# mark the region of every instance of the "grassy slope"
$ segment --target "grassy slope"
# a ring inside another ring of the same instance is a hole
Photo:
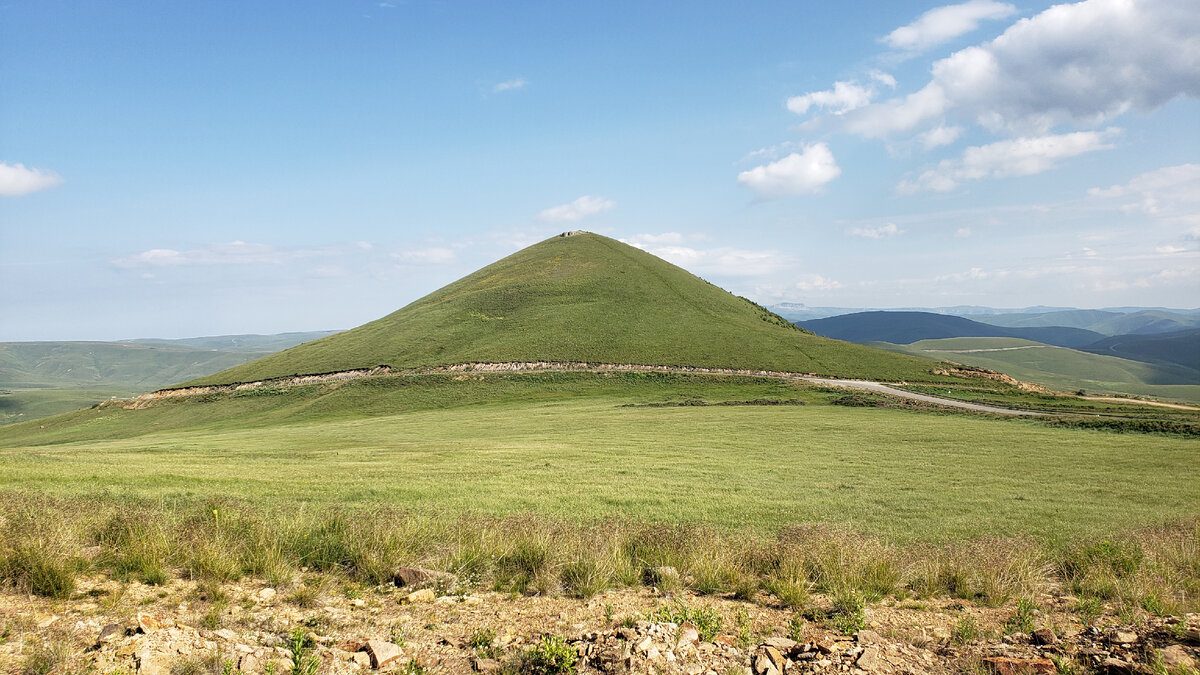
[[[553,360],[775,369],[890,380],[929,379],[930,363],[882,351],[813,336],[797,330],[758,307],[649,254],[606,237],[588,233],[569,237],[556,237],[531,246],[447,286],[387,316],[344,333],[310,343],[198,380],[193,383],[226,383],[306,373],[320,373],[386,364],[395,367],[419,367],[464,362]]]
[[[1195,379],[1199,374],[1183,369],[1168,369],[1151,364],[1113,357],[1099,355],[1013,338],[949,338],[936,340],[923,340],[907,345],[878,345],[884,348],[991,369],[1006,373],[1018,379],[1037,383],[1063,391],[1084,390],[1157,396],[1190,401],[1200,401],[1200,380]],[[971,352],[962,350],[1013,348],[1022,348],[991,352]]]
[[[1117,434],[1050,428],[1031,422],[886,409],[846,408],[822,404],[841,395],[779,381],[630,374],[596,376],[559,373],[532,375],[497,375],[463,381],[443,376],[392,378],[277,393],[213,397],[209,403],[178,403],[131,411],[113,408],[53,418],[44,430],[28,423],[0,431],[0,490],[24,489],[53,494],[125,494],[146,497],[231,497],[280,506],[385,505],[493,513],[530,511],[568,518],[618,517],[652,521],[710,523],[723,529],[765,533],[792,522],[827,521],[902,539],[941,540],[982,535],[1033,534],[1050,538],[1111,531],[1192,515],[1200,508],[1200,471],[1195,440],[1144,434]],[[714,401],[765,398],[805,400],[808,405],[759,407],[620,407],[624,404],[698,398]]]

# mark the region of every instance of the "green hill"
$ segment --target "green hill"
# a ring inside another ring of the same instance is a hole
[[[1000,371],[1022,380],[1065,391],[1083,389],[1090,392],[1125,393],[1200,402],[1200,372],[1176,366],[1172,367],[1095,354],[1014,338],[949,338],[924,340],[905,345],[875,344],[896,351]]]
[[[0,342],[0,425],[45,416],[92,405],[113,396],[123,397],[146,392],[185,380],[211,374],[305,341],[329,335],[329,331],[310,333],[291,333],[276,335],[234,335],[171,340],[153,339],[112,342]]]
[[[733,295],[644,251],[593,233],[575,233],[570,236],[557,236],[526,248],[418,300],[389,315],[349,331],[305,344],[188,383],[219,384],[387,365],[404,369],[470,362],[498,362],[542,360],[771,369],[890,380],[931,378],[929,361],[814,336],[748,300]]]

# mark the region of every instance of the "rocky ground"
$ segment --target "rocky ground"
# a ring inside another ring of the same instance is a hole
[[[815,594],[806,614],[775,606],[766,595],[752,602],[644,587],[607,592],[585,600],[563,597],[528,597],[475,589],[454,589],[452,581],[414,569],[390,585],[368,589],[329,577],[306,576],[286,591],[251,582],[216,584],[177,579],[157,587],[99,576],[79,579],[72,599],[56,601],[6,591],[0,594],[0,673],[248,674],[368,673],[376,670],[407,673],[523,672],[554,673],[557,666],[574,659],[578,672],[782,675],[786,673],[1155,673],[1194,673],[1200,658],[1200,614],[1177,617],[1080,615],[1076,598],[1047,594],[1024,607],[980,607],[955,599],[887,600],[866,605],[862,623],[848,636],[820,616],[829,600]]]

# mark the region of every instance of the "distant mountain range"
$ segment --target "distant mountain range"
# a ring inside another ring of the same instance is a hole
[[[870,311],[797,322],[802,327],[827,337],[861,343],[885,343],[905,345],[924,340],[955,338],[1018,338],[1044,344],[1173,368],[1181,366],[1189,379],[1200,370],[1200,326],[1178,330],[1178,326],[1200,323],[1200,317],[1157,310],[1141,310],[1124,314],[1102,310],[1057,310],[1041,314],[1024,313],[982,315],[978,317],[999,318],[1015,325],[1003,326],[946,314],[908,311]],[[1109,329],[1123,328],[1143,331],[1107,337],[1099,331],[1082,327],[1078,324]],[[1056,318],[1072,325],[1040,325]],[[1158,332],[1157,328],[1177,327],[1169,332]]]
[[[859,343],[879,341],[905,345],[919,340],[961,337],[1016,337],[1061,347],[1078,348],[1092,344],[1106,337],[1100,333],[1075,327],[1050,326],[1005,328],[957,316],[924,312],[886,311],[870,311],[808,321],[797,322],[800,326],[823,336]]]
[[[1062,327],[1079,328],[1106,335],[1143,334],[1163,333],[1200,327],[1200,309],[1174,309],[1155,307],[1119,307],[1090,310],[1071,308],[1038,306],[1018,309],[1001,309],[978,306],[959,306],[928,308],[903,308],[882,310],[874,309],[826,307],[812,307],[795,303],[779,303],[768,308],[790,320],[799,322],[871,311],[914,312],[964,317],[980,322],[1005,327]]]

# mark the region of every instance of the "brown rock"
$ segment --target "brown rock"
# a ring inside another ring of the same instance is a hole
[[[1130,662],[1115,658],[1107,658],[1100,665],[1100,672],[1109,675],[1135,675],[1138,671],[1135,665]]]
[[[630,660],[619,647],[610,647],[599,654],[595,661],[596,666],[601,672],[616,675],[624,675],[629,672]]]
[[[153,615],[142,613],[137,613],[137,621],[140,632],[147,633],[160,629],[162,626],[161,622]]]
[[[713,642],[715,644],[730,647],[736,646],[739,644],[739,640],[735,636],[729,635],[719,635],[714,637]]]
[[[788,638],[775,636],[764,639],[763,644],[773,647],[781,652],[789,652],[795,649],[798,645],[795,641]]]
[[[104,626],[101,630],[97,640],[97,645],[105,644],[126,635],[126,630],[121,624],[111,623]]]
[[[501,669],[501,665],[499,661],[495,659],[487,659],[476,656],[472,658],[472,666],[475,671],[480,673],[491,674],[499,673]]]
[[[857,667],[869,673],[881,672],[886,667],[883,659],[877,646],[871,645],[863,649],[856,662]]]
[[[404,599],[404,603],[411,603],[432,602],[437,599],[433,589],[423,589],[408,594]]]
[[[1042,628],[1032,632],[1031,636],[1032,644],[1048,646],[1057,644],[1058,639],[1054,632],[1048,628]]]
[[[444,572],[414,567],[400,567],[393,573],[393,583],[399,587],[410,587],[443,582],[453,582],[455,579],[454,575]]]
[[[380,640],[368,640],[363,648],[371,658],[371,665],[376,669],[381,668],[400,658],[401,654],[400,648],[393,643]]]
[[[1135,632],[1118,628],[1114,628],[1108,633],[1107,638],[1110,643],[1124,645],[1131,644],[1137,641],[1138,637]]]
[[[680,628],[677,642],[677,646],[695,644],[699,642],[699,633],[697,628],[694,624],[688,623],[684,623]]]
[[[753,661],[754,671],[755,675],[781,675],[781,672],[765,651],[760,651]]]
[[[856,633],[855,637],[858,644],[866,645],[871,644],[883,644],[885,641],[883,637],[873,630],[864,629]]]
[[[1160,650],[1160,655],[1163,665],[1170,671],[1192,669],[1196,669],[1196,662],[1181,645],[1171,645]]]
[[[1055,675],[1057,671],[1056,667],[1051,659],[1036,658],[988,657],[982,660],[986,667],[999,675],[1024,675],[1028,674],[1041,675]]]

